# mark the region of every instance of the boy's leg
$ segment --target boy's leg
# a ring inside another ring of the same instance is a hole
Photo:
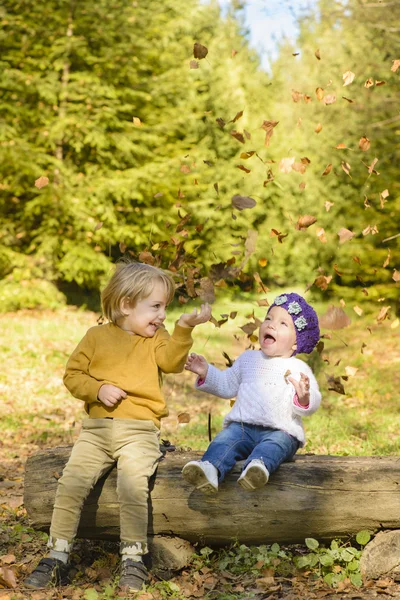
[[[201,460],[203,462],[208,462],[218,469],[219,473],[219,481],[222,482],[226,475],[234,466],[237,462],[246,458],[252,451],[254,447],[254,443],[251,433],[251,426],[242,423],[234,422],[230,422],[228,426],[218,433],[207,449]]]
[[[159,448],[160,431],[152,421],[147,421],[115,419],[115,440],[116,450],[114,456],[117,460],[118,478],[117,490],[120,503],[120,519],[121,541],[120,549],[122,561],[121,568],[120,587],[127,588],[132,591],[139,591],[148,580],[148,573],[142,561],[142,556],[147,553],[149,479],[154,473],[162,455]]]
[[[248,457],[244,465],[242,473],[237,482],[246,490],[254,490],[264,486],[267,482],[270,474],[274,472],[282,462],[289,460],[294,456],[300,444],[298,440],[292,436],[282,431],[259,427],[256,427],[255,436],[258,441],[252,452]]]
[[[107,444],[112,421],[103,419],[85,419],[82,431],[72,450],[70,458],[58,483],[48,545],[50,549],[49,557],[42,559],[36,568],[24,582],[25,586],[31,588],[39,588],[66,583],[68,571],[67,562],[72,543],[78,527],[83,503],[90,490],[100,477],[109,470],[115,461],[104,448]]]

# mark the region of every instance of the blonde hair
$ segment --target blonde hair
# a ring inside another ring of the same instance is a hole
[[[128,299],[131,305],[135,306],[136,302],[148,297],[152,293],[155,283],[159,282],[164,285],[167,298],[167,305],[171,302],[174,296],[175,286],[172,278],[160,269],[151,265],[135,262],[122,262],[117,264],[115,272],[101,294],[102,307],[104,316],[111,322],[115,324],[118,319],[124,316],[121,306],[122,299]]]

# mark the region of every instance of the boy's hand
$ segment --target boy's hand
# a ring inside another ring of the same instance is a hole
[[[205,379],[207,375],[208,369],[208,364],[206,360],[203,356],[195,354],[196,353],[191,353],[188,357],[185,365],[185,369],[190,371],[198,375],[201,379]]]
[[[210,319],[211,315],[211,309],[210,304],[206,303],[201,305],[200,312],[196,308],[189,314],[182,314],[177,323],[181,326],[186,327],[195,327],[195,326],[206,322]]]
[[[100,388],[98,392],[98,399],[107,407],[112,407],[116,405],[119,401],[127,397],[127,395],[125,391],[111,384],[103,384]]]
[[[291,377],[287,378],[293,385],[297,394],[299,403],[303,406],[308,406],[310,399],[309,388],[310,390],[310,382],[309,377],[302,373],[300,373],[300,381],[297,381]]]

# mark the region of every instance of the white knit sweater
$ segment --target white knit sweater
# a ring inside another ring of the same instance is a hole
[[[303,447],[305,440],[305,436],[302,421],[302,416],[307,416],[316,411],[320,404],[321,396],[317,382],[309,366],[301,360],[294,357],[286,358],[269,358],[260,350],[251,350],[243,352],[232,366],[224,371],[220,371],[215,367],[209,364],[206,379],[202,382],[198,379],[196,383],[196,389],[224,398],[236,398],[235,404],[224,420],[224,428],[232,421],[264,426],[282,430],[297,438]],[[300,373],[307,375],[310,381],[310,403],[305,409],[294,402],[296,393],[293,384],[285,380],[285,375],[300,381]]]

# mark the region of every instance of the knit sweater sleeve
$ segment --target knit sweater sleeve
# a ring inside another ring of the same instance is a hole
[[[90,364],[95,352],[95,338],[90,329],[72,353],[67,363],[63,381],[70,393],[75,397],[89,404],[97,401],[98,392],[101,386],[109,382],[96,379],[90,376],[89,371]]]
[[[221,371],[212,365],[208,365],[208,372],[205,380],[197,379],[195,387],[200,390],[222,398],[232,398],[237,396],[241,380],[240,357],[234,362],[233,366],[223,371]]]
[[[307,416],[312,414],[319,408],[321,401],[321,395],[317,381],[310,367],[304,362],[298,359],[297,358],[295,367],[293,370],[291,376],[298,381],[300,380],[300,374],[303,373],[308,376],[310,383],[310,401],[307,407],[303,407],[293,402],[292,407],[293,413],[300,416]],[[294,398],[295,392],[293,385],[290,385],[289,393],[291,394],[291,398]]]
[[[155,345],[154,349],[156,362],[161,371],[165,373],[178,373],[182,372],[190,349],[193,343],[192,334],[193,328],[180,326],[176,324],[171,337],[166,330],[160,329],[157,333],[155,340]]]

